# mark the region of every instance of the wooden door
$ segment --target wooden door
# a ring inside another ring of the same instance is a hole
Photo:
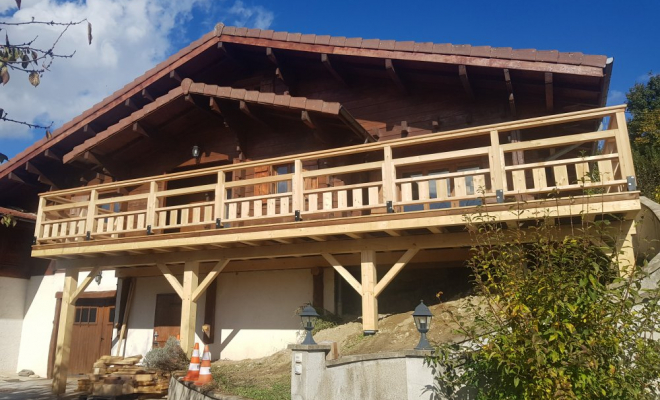
[[[103,355],[109,355],[111,350],[112,336],[112,330],[114,318],[114,298],[109,300],[103,299],[81,299],[77,301],[76,306],[74,323],[72,333],[72,340],[70,361],[69,368],[69,374],[82,374],[92,372],[93,364]]]
[[[154,334],[153,347],[163,347],[170,336],[179,337],[180,331],[181,313],[182,305],[180,297],[176,294],[157,294],[154,322]]]

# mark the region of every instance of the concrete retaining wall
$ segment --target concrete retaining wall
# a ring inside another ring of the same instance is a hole
[[[331,361],[326,361],[326,355],[330,350],[330,346],[324,345],[307,346],[303,345],[292,345],[292,382],[292,400],[340,399],[385,400],[425,399],[429,400],[436,399],[433,390],[434,379],[432,369],[424,364],[424,358],[429,352],[409,350],[397,352],[345,357]]]

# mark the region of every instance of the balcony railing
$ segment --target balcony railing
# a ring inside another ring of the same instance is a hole
[[[47,193],[41,195],[35,233],[37,244],[74,242],[93,239],[153,235],[253,225],[263,225],[322,219],[439,209],[456,209],[482,204],[523,201],[545,198],[635,190],[634,174],[623,106],[619,106],[518,121],[409,138],[238,164]],[[610,119],[606,129],[593,131],[606,116]]]

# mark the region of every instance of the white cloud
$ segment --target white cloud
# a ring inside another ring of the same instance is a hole
[[[56,49],[59,54],[77,53],[72,59],[56,59],[50,71],[46,73],[37,89],[30,86],[26,74],[11,70],[11,81],[5,86],[0,87],[0,107],[9,113],[10,118],[31,122],[55,121],[55,127],[60,126],[134,79],[180,48],[197,39],[199,29],[195,29],[195,37],[189,37],[187,26],[206,26],[199,34],[210,31],[216,22],[226,21],[249,27],[268,28],[273,20],[273,13],[260,6],[246,6],[242,1],[186,0],[94,0],[80,1],[35,0],[24,1],[22,10],[3,6],[14,1],[1,1],[0,12],[5,23],[34,20],[76,21],[86,18],[93,23],[93,44],[88,46],[86,25],[72,26],[61,39]],[[35,47],[48,48],[62,29],[57,27],[27,25],[8,29],[10,41],[16,43],[39,37]],[[25,127],[0,121],[0,139],[27,139],[33,134]],[[203,21],[194,20],[196,15],[202,15]]]
[[[617,90],[610,90],[608,94],[607,103],[607,105],[617,105],[625,103],[626,99],[625,93],[622,92]]]

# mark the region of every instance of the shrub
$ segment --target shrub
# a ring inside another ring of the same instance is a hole
[[[155,347],[146,354],[143,361],[148,368],[153,368],[161,371],[170,373],[179,370],[186,370],[190,364],[186,354],[182,349],[176,337],[170,336],[164,347]]]
[[[438,373],[436,391],[450,399],[465,395],[466,388],[475,391],[477,399],[585,399],[650,400],[660,397],[660,344],[654,334],[660,324],[658,290],[642,291],[639,279],[643,273],[641,267],[633,266],[634,274],[622,279],[617,272],[619,253],[608,249],[605,243],[615,243],[617,235],[612,235],[614,225],[604,221],[576,227],[569,236],[562,235],[559,227],[542,223],[530,229],[504,230],[501,224],[486,219],[478,225],[472,257],[468,263],[473,273],[475,291],[484,301],[472,306],[470,318],[464,320],[449,311],[447,317],[467,340],[460,344],[444,344],[437,347],[435,355],[427,360]]]

